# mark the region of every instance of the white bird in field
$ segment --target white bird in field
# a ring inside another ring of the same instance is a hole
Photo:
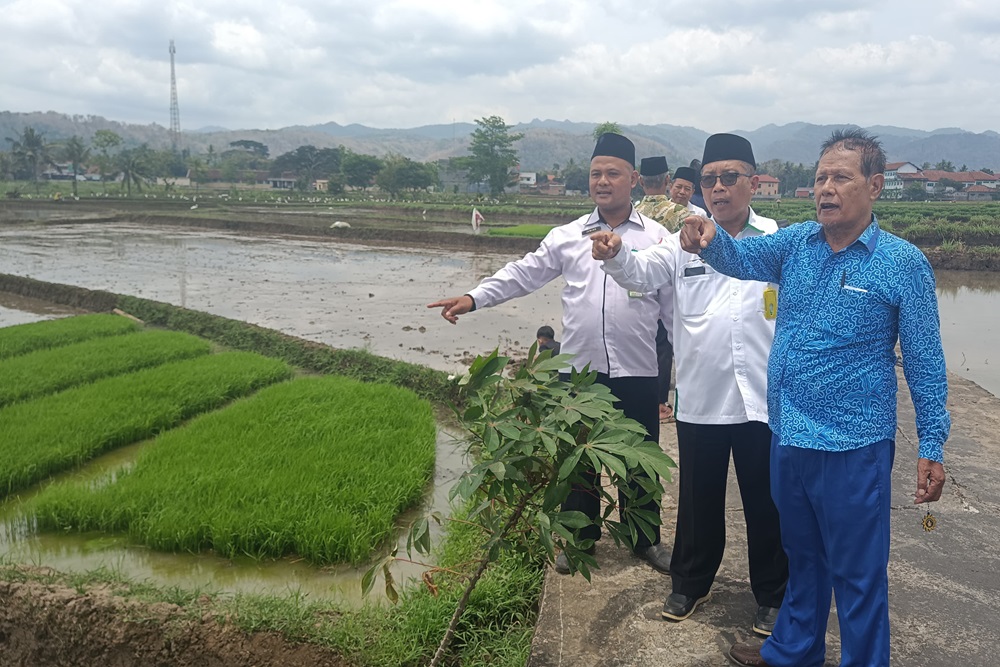
[[[190,209],[193,210],[198,208],[198,204],[195,204],[191,206]]]
[[[331,226],[331,228],[349,228],[350,224],[346,222],[342,221],[335,221]]]

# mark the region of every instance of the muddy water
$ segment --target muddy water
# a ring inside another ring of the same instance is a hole
[[[522,352],[534,339],[534,332],[544,323],[558,328],[561,312],[558,296],[562,281],[555,281],[537,293],[499,308],[474,313],[453,327],[424,305],[438,298],[463,293],[511,258],[406,248],[381,248],[292,238],[254,237],[222,232],[149,229],[126,225],[91,224],[70,226],[0,228],[0,272],[150,298],[245,321],[339,347],[367,349],[377,354],[452,372],[465,368],[462,359],[499,346],[503,351]]]
[[[142,296],[242,320],[339,347],[362,347],[378,354],[452,372],[464,369],[470,356],[499,347],[506,353],[522,353],[532,341],[538,325],[551,324],[560,333],[559,279],[532,295],[464,317],[453,327],[424,305],[440,297],[461,294],[514,257],[398,247],[374,247],[293,238],[257,237],[214,231],[143,228],[120,223],[66,226],[0,227],[0,271],[37,279]],[[31,534],[16,518],[17,507],[9,503],[0,518],[7,528],[0,532],[0,551],[17,560],[79,570],[101,565],[133,576],[176,585],[282,593],[292,590],[357,600],[359,573],[351,568],[321,569],[286,560],[264,563],[238,563],[209,556],[176,556],[128,546],[105,535],[70,537]],[[1000,274],[938,271],[942,330],[949,369],[1000,395],[1000,363],[991,352],[1000,327]],[[445,510],[448,481],[457,478],[463,466],[457,448],[441,441],[432,506]],[[42,304],[14,302],[0,300],[0,325],[65,314]],[[100,476],[121,463],[117,456],[130,457],[128,450],[103,459],[80,475]],[[416,567],[398,574],[418,573]]]

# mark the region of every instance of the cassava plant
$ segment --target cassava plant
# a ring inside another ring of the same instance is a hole
[[[664,491],[657,478],[669,479],[674,462],[654,443],[644,440],[646,429],[613,406],[614,397],[606,386],[596,383],[596,371],[572,372],[567,382],[560,379],[559,371],[568,367],[572,355],[538,354],[534,344],[524,365],[505,375],[509,360],[494,350],[489,356],[477,358],[459,381],[464,408],[454,410],[466,434],[471,460],[476,461],[451,491],[451,499],[470,508],[466,519],[482,530],[482,544],[478,557],[462,571],[449,570],[446,574],[458,575],[466,586],[430,665],[441,665],[474,588],[490,565],[506,550],[526,558],[553,562],[559,549],[566,553],[571,568],[590,580],[590,569],[598,566],[596,560],[585,552],[594,542],[578,538],[580,529],[592,523],[582,512],[560,510],[574,483],[586,485],[604,501],[605,511],[594,520],[618,543],[635,544],[639,530],[649,536],[660,521],[658,514],[639,509],[651,497],[658,501]],[[438,514],[415,521],[408,538],[407,555],[430,552],[429,519],[442,521]],[[395,551],[370,569],[363,580],[364,591],[370,591],[380,568],[384,575],[387,595],[392,601],[398,597],[388,565],[398,557]],[[624,521],[614,521],[620,491],[627,500]],[[606,483],[601,487],[588,482],[587,471],[600,471]],[[423,578],[434,593],[433,575],[443,571],[433,567]]]

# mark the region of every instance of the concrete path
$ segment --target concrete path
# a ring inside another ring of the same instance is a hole
[[[945,450],[947,480],[942,500],[931,506],[939,527],[929,534],[922,529],[924,506],[914,506],[917,448],[912,405],[900,372],[899,425],[893,483],[891,562],[889,566],[893,665],[986,667],[1000,664],[1000,480],[1000,400],[970,382],[950,374],[949,406],[954,424]],[[756,609],[747,574],[745,528],[735,475],[731,469],[728,496],[728,548],[710,600],[681,624],[661,620],[660,612],[670,581],[607,539],[598,543],[596,556],[602,568],[594,572],[590,584],[581,576],[561,576],[549,570],[528,667],[711,667],[729,664],[723,653],[735,641],[753,637],[750,627]],[[663,507],[663,540],[671,546],[676,509],[677,481],[667,484]],[[830,617],[826,666],[839,665],[840,647],[835,607]],[[676,461],[676,433],[670,427],[664,429],[660,444]]]

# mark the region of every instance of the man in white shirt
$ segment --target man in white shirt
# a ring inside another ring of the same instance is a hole
[[[696,185],[700,178],[697,171],[690,167],[679,167],[675,172],[669,192],[671,201],[678,204],[685,206],[691,214],[704,217],[708,217],[707,211],[701,207],[694,204],[691,199],[695,192]]]
[[[682,250],[676,234],[655,247],[635,252],[630,242],[611,232],[594,233],[593,257],[604,260],[604,270],[625,288],[639,290],[666,289],[673,290],[672,332],[677,370],[674,407],[678,435],[680,484],[677,523],[671,569],[673,590],[665,601],[662,616],[676,622],[688,618],[699,604],[707,600],[725,548],[725,501],[730,452],[735,465],[747,525],[750,582],[758,607],[752,627],[757,634],[770,635],[782,602],[788,575],[787,559],[781,546],[777,511],[770,495],[770,452],[773,437],[767,423],[767,364],[774,333],[777,298],[775,285],[734,279],[716,272],[696,255]],[[715,222],[736,238],[777,232],[776,221],[756,215],[749,204],[758,184],[751,145],[744,137],[719,133],[707,139],[700,183]]]
[[[625,415],[643,424],[652,442],[660,440],[657,395],[658,372],[655,342],[658,319],[669,317],[670,305],[665,295],[656,289],[644,292],[626,290],[609,278],[592,259],[590,234],[602,230],[613,230],[637,249],[651,247],[669,234],[661,225],[633,210],[630,193],[638,181],[633,143],[619,134],[607,133],[598,139],[590,165],[590,194],[596,205],[595,211],[550,231],[537,250],[516,261],[511,262],[466,294],[429,303],[428,308],[442,307],[442,316],[453,324],[465,313],[499,304],[534,291],[561,275],[567,284],[562,292],[563,315],[561,353],[575,355],[571,365],[579,371],[589,364],[592,371],[598,371],[598,382],[610,387]],[[658,525],[651,540],[640,529],[634,553],[665,574],[671,565],[669,551],[661,544]],[[593,519],[600,515],[600,498],[585,486],[575,487],[563,507],[564,511],[580,511]],[[579,538],[597,540],[600,536],[600,526],[590,525],[580,530]],[[556,570],[564,575],[571,571],[567,558],[561,553],[556,562]],[[652,500],[641,508],[660,515],[660,507]],[[600,483],[599,476],[591,474],[595,485]],[[619,502],[624,504],[624,494],[620,494]]]

